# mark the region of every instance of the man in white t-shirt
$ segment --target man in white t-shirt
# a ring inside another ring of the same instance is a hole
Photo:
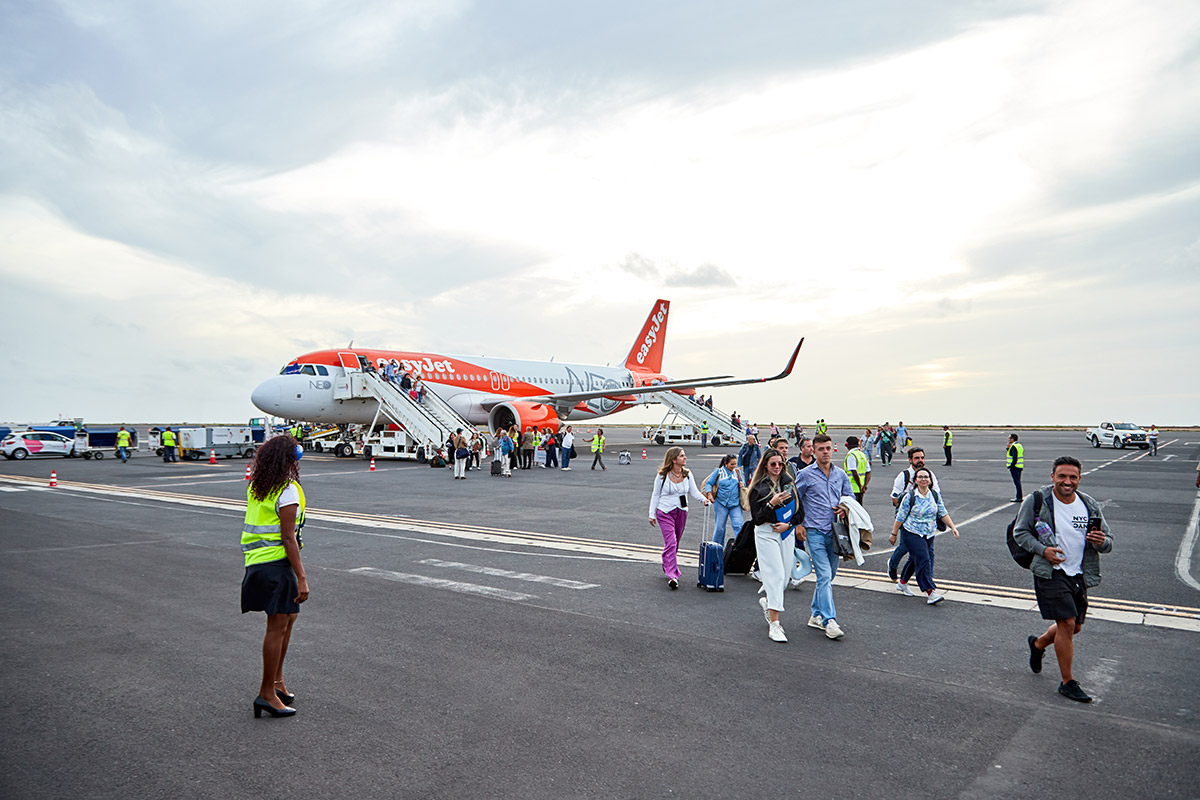
[[[1100,507],[1092,497],[1077,491],[1082,474],[1080,461],[1065,455],[1054,461],[1051,486],[1042,488],[1024,498],[1013,529],[1014,541],[1034,556],[1030,568],[1034,575],[1035,595],[1043,618],[1052,622],[1041,636],[1028,635],[1029,663],[1033,673],[1040,673],[1045,649],[1053,644],[1062,677],[1058,692],[1066,698],[1080,702],[1092,701],[1075,680],[1072,671],[1074,638],[1081,630],[1087,611],[1087,589],[1100,583],[1099,554],[1111,552],[1112,538]]]

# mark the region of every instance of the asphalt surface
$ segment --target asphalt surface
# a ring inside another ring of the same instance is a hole
[[[730,576],[724,593],[707,594],[690,583],[703,516],[694,508],[681,551],[689,557],[681,590],[669,592],[656,558],[662,539],[647,523],[651,476],[664,450],[611,430],[607,472],[591,471],[585,452],[570,472],[535,469],[503,479],[472,471],[465,482],[424,466],[306,456],[301,475],[311,509],[303,556],[313,592],[297,623],[285,670],[299,713],[291,719],[253,719],[250,706],[258,686],[263,616],[238,612],[241,557],[237,546],[245,494],[242,459],[168,465],[144,453],[130,460],[0,462],[0,686],[4,691],[0,797],[525,797],[814,796],[1024,797],[1034,792],[1086,798],[1200,797],[1200,592],[1177,575],[1183,563],[1193,583],[1200,577],[1200,551],[1182,547],[1198,497],[1194,482],[1200,434],[1166,435],[1157,458],[1135,451],[1091,450],[1079,432],[1026,433],[1026,491],[1044,482],[1054,456],[1072,453],[1085,462],[1082,489],[1102,502],[1116,541],[1092,598],[1113,617],[1090,619],[1076,643],[1075,674],[1097,701],[1083,706],[1059,697],[1052,651],[1040,676],[1028,670],[1025,637],[1046,628],[1036,611],[987,604],[978,598],[1031,597],[1029,573],[1011,563],[1002,539],[1014,511],[1002,433],[959,431],[953,467],[943,467],[937,434],[919,433],[962,538],[937,540],[937,575],[952,591],[936,608],[898,594],[882,577],[891,506],[886,491],[902,462],[882,468],[864,503],[877,523],[876,549],[834,591],[845,639],[835,643],[805,625],[812,583],[788,594],[782,619],[790,642],[770,642],[750,578]],[[707,474],[723,451],[690,448],[689,468]],[[634,451],[633,465],[617,465],[622,446]],[[52,467],[63,486],[43,488]]]

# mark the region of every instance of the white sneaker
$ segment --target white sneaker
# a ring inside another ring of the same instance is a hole
[[[788,587],[795,590],[800,589],[803,584],[803,581],[789,579]]]
[[[768,601],[765,597],[759,598],[759,604],[763,612],[765,620],[769,623],[771,622],[769,615],[768,605]]]
[[[824,627],[825,634],[829,639],[836,640],[843,637],[844,633],[835,620],[829,620]]]
[[[781,624],[780,622],[776,621],[769,624],[769,630],[768,634],[770,639],[775,642],[786,643],[787,639]]]
[[[562,470],[565,471],[572,471],[572,468],[568,467],[563,467]]]
[[[932,605],[939,603],[945,599],[944,596],[936,591],[932,592],[927,599],[927,604]]]
[[[897,590],[904,595],[910,597],[915,596],[911,590],[906,583],[902,582],[897,582]]]
[[[820,616],[814,615],[810,617],[807,623],[808,626],[814,628],[821,630],[824,630],[825,626],[824,627],[823,621]]]
[[[760,575],[758,570],[752,570],[749,574],[750,577],[757,581],[762,582]]]

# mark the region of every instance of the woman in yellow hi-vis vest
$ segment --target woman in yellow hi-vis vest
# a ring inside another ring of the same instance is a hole
[[[594,457],[591,469],[594,470],[598,464],[602,470],[606,470],[602,457],[605,444],[605,439],[602,428],[598,428],[594,436],[591,440],[591,447]]]
[[[241,602],[243,612],[264,611],[268,618],[262,649],[263,669],[262,681],[252,706],[256,719],[265,711],[272,716],[292,716],[296,711],[289,706],[296,696],[289,693],[283,680],[283,663],[299,608],[310,594],[300,555],[301,535],[306,504],[304,493],[299,483],[298,463],[304,450],[291,435],[279,435],[267,441],[256,454],[247,491],[247,508],[241,540],[245,563]]]

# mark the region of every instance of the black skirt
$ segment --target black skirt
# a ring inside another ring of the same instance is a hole
[[[298,581],[290,563],[287,559],[251,565],[246,567],[242,585],[241,602],[242,613],[253,611],[264,611],[269,615],[298,613],[301,606],[294,600],[298,594]]]

